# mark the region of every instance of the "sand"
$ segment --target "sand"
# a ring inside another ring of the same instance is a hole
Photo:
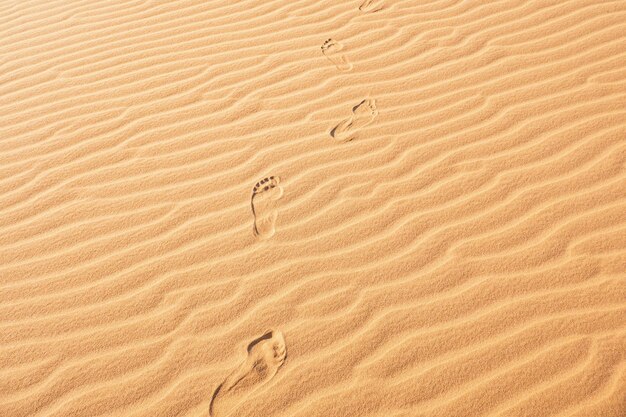
[[[0,417],[28,416],[403,417],[626,416],[626,2],[589,0],[368,0],[0,0]]]

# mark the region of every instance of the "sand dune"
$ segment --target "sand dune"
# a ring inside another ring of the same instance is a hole
[[[0,416],[185,416],[494,417],[531,416],[624,417],[626,411],[626,1],[283,0],[26,0],[0,2]]]

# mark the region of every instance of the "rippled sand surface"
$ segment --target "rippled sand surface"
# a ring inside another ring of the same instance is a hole
[[[157,416],[274,417],[626,417],[626,1],[424,0],[0,0],[0,417],[153,417]]]

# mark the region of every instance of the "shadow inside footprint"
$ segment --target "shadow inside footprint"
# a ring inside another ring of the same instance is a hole
[[[280,184],[280,177],[272,176],[263,179],[256,184],[252,191],[251,206],[254,219],[253,228],[253,232],[256,237],[263,238],[268,238],[274,235],[275,231],[275,224],[278,212],[276,208],[276,202],[283,196],[283,190]]]
[[[321,48],[322,52],[326,57],[330,61],[341,71],[346,72],[352,70],[353,66],[341,51],[343,50],[344,46],[340,43],[332,39],[327,39],[324,43]]]
[[[267,330],[263,335],[253,340],[247,347],[248,354],[246,360],[235,370],[217,387],[212,396],[209,408],[209,416],[223,417],[228,416],[230,412],[254,390],[271,379],[285,362],[287,355],[286,345],[283,334],[279,331],[273,330]]]
[[[365,13],[372,13],[377,12],[383,9],[385,3],[381,0],[366,0],[360,5],[359,10]]]
[[[331,130],[330,135],[337,140],[345,142],[352,140],[357,131],[373,122],[378,113],[375,100],[369,98],[364,100],[357,105],[353,107],[352,112],[353,113],[352,117],[345,119]]]

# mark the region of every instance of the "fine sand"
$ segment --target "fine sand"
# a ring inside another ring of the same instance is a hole
[[[626,417],[626,0],[0,0],[0,417],[192,417]]]

